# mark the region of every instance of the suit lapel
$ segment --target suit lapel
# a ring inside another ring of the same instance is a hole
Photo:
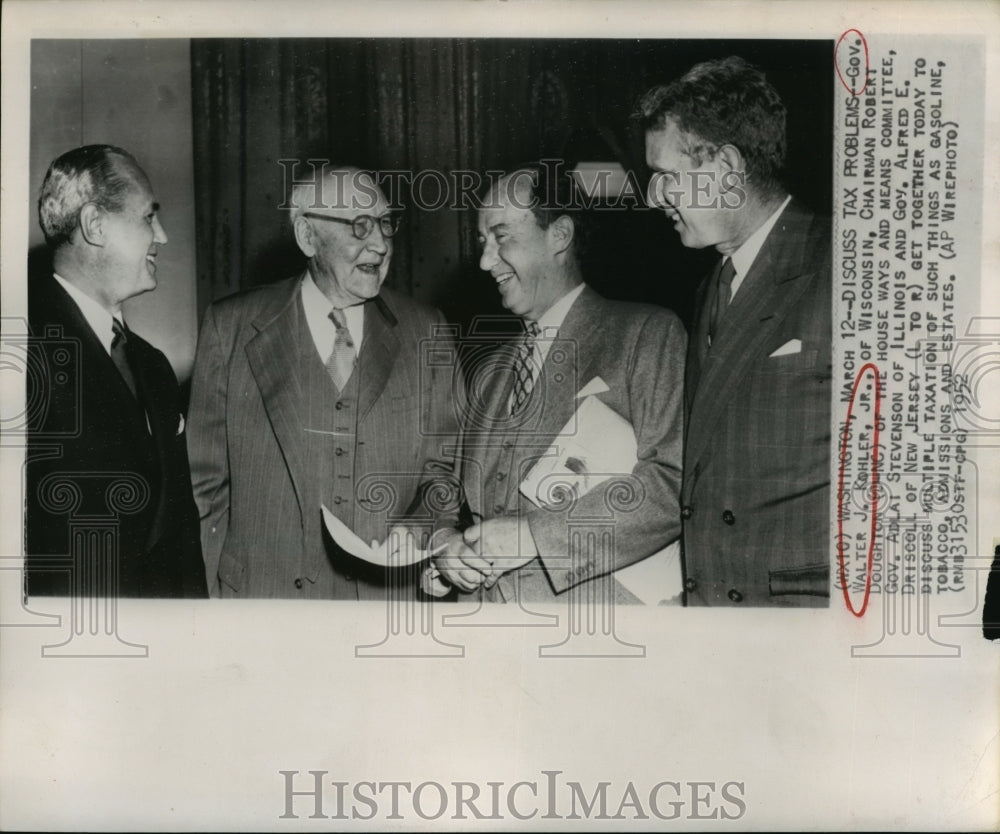
[[[378,296],[373,300],[365,304],[364,333],[362,346],[358,361],[359,377],[358,398],[358,410],[359,420],[364,418],[371,409],[386,385],[400,349],[400,343],[396,331],[398,321],[382,297]]]
[[[78,338],[81,346],[80,367],[81,378],[97,389],[112,393],[119,404],[122,421],[135,442],[145,444],[150,441],[143,411],[99,338],[75,302],[55,278],[48,278],[44,290],[44,305],[53,311],[55,322],[66,322],[67,328],[64,335]]]
[[[532,390],[532,401],[536,396],[545,398],[537,433],[545,437],[554,437],[559,434],[577,408],[576,394],[589,380],[590,371],[601,349],[598,336],[600,319],[599,310],[601,299],[590,287],[585,287],[568,312],[559,330],[557,339],[548,352],[542,370],[543,385]]]
[[[159,481],[159,499],[145,548],[151,551],[166,531],[168,516],[168,503],[173,472],[174,453],[172,447],[177,433],[180,412],[176,410],[177,404],[164,388],[154,359],[151,354],[152,347],[136,337],[133,343],[134,369],[137,385],[142,396],[151,435],[146,442],[152,442],[158,466],[157,470]]]
[[[146,551],[153,549],[166,530],[168,490],[172,457],[171,447],[180,412],[172,413],[177,404],[172,396],[165,402],[166,393],[158,378],[157,361],[152,354],[153,348],[140,337],[130,332],[129,352],[141,405],[132,394],[110,356],[75,302],[55,279],[51,278],[45,289],[45,303],[56,312],[55,318],[68,326],[64,335],[77,338],[81,347],[80,378],[95,389],[113,393],[116,404],[116,422],[131,438],[138,460],[144,459],[156,467],[147,473],[158,480],[158,489],[151,488],[150,493],[158,498],[145,544]]]
[[[805,231],[801,211],[796,210],[793,203],[786,208],[786,216],[779,219],[754,262],[739,291],[726,312],[717,338],[696,369],[694,390],[688,392],[690,406],[685,461],[686,469],[694,465],[712,438],[715,426],[753,363],[758,360],[765,345],[792,307],[796,304],[813,280],[813,273],[801,271],[803,263],[801,248]],[[698,341],[706,339],[706,313],[703,309],[695,336]],[[710,288],[704,288],[702,300],[710,295]],[[696,356],[700,346],[695,345]]]
[[[288,469],[301,511],[304,499],[303,398],[298,374],[289,371],[294,368],[298,354],[296,338],[298,328],[306,326],[298,307],[301,280],[290,284],[290,294],[279,298],[252,323],[258,332],[247,344],[245,349],[249,365],[259,389],[264,406]]]
[[[578,407],[577,393],[589,379],[588,374],[600,350],[599,341],[594,337],[600,317],[598,311],[601,299],[590,287],[585,287],[570,308],[558,331],[558,335],[549,348],[539,376],[524,407],[531,416],[518,428],[518,448],[522,451],[515,460],[542,455],[559,437]],[[527,468],[519,467],[516,477],[508,479],[508,507],[516,500],[520,482],[527,474]]]

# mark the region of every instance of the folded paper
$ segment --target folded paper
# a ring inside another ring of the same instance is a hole
[[[391,531],[384,542],[371,545],[365,542],[324,505],[321,508],[325,526],[335,543],[351,555],[368,562],[385,567],[399,567],[415,564],[423,561],[431,555],[427,550],[406,544],[412,541],[412,537],[402,532]]]
[[[593,395],[586,397],[543,456],[538,460],[520,484],[520,491],[535,505],[544,506],[563,501],[569,492],[577,499],[608,478],[629,476],[637,463],[637,444],[634,429],[628,421]],[[665,601],[676,602],[683,590],[678,540],[659,551],[614,573],[615,579],[645,604],[655,605]],[[598,376],[584,390],[603,382]]]

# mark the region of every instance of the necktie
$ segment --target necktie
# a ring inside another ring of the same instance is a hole
[[[343,390],[349,380],[355,366],[357,357],[353,340],[348,329],[345,315],[342,309],[335,308],[329,313],[329,317],[337,329],[332,351],[325,363],[328,372],[339,392]]]
[[[720,265],[715,281],[713,304],[710,315],[708,334],[710,345],[715,339],[719,326],[730,300],[732,282],[735,276],[735,270],[731,258],[726,257]]]
[[[127,358],[127,346],[128,339],[126,330],[117,318],[113,318],[113,338],[111,344],[111,357],[118,370],[134,397],[138,399],[136,382]]]
[[[535,340],[541,332],[537,322],[529,321],[514,364],[514,380],[510,412],[512,416],[518,412],[528,397],[532,389],[535,376],[534,372],[536,364],[534,355],[535,349]]]

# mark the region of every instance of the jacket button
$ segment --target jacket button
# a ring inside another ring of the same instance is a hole
[[[726,508],[722,515],[722,520],[727,524],[732,526],[735,522],[735,517],[732,511]]]
[[[344,573],[344,578],[348,581],[354,581],[355,578],[353,574],[349,573]]]
[[[689,592],[693,592],[697,587],[697,582],[693,578],[689,578],[685,580],[684,585],[685,590]]]
[[[503,505],[498,504],[494,506],[494,512],[496,515],[500,515],[504,512],[504,508]]]
[[[338,446],[335,450],[335,455],[337,456],[341,456],[345,453],[344,452],[343,448],[339,447]]]
[[[343,402],[342,401],[338,401],[335,405],[335,409],[337,410],[341,410],[344,406]]]
[[[294,585],[296,589],[301,589],[303,586],[303,580],[300,578],[296,578],[294,581]]]
[[[727,595],[730,600],[735,603],[739,603],[743,600],[743,596],[738,590],[734,589],[730,589]]]
[[[505,477],[505,473],[502,472],[498,472],[496,476],[496,480],[499,481],[503,481]]]
[[[684,506],[681,511],[682,519],[687,520],[691,518],[693,514],[693,509],[689,506]]]
[[[337,496],[332,500],[335,505],[339,505],[344,502],[343,501],[343,497]]]

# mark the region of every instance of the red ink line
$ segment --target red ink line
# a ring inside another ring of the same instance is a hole
[[[868,606],[871,591],[874,548],[878,513],[878,447],[880,431],[880,380],[878,367],[869,362],[860,369],[855,379],[848,407],[844,432],[841,440],[837,506],[838,536],[837,542],[840,583],[846,606],[853,615],[859,618],[863,616]],[[871,451],[871,485],[872,499],[870,532],[868,545],[866,577],[863,601],[860,609],[856,610],[852,604],[846,578],[843,527],[844,487],[847,447],[854,403],[862,378],[869,370],[873,373],[875,394],[874,405],[873,436]]]
[[[834,62],[838,77],[843,87],[853,96],[859,96],[864,92],[867,86],[869,68],[870,64],[868,45],[864,35],[860,30],[851,28],[845,31],[839,39],[835,48],[834,57]],[[855,90],[853,86],[849,86],[841,70],[839,58],[841,45],[850,33],[856,34],[864,50],[864,66],[863,71],[864,83],[860,90]]]

